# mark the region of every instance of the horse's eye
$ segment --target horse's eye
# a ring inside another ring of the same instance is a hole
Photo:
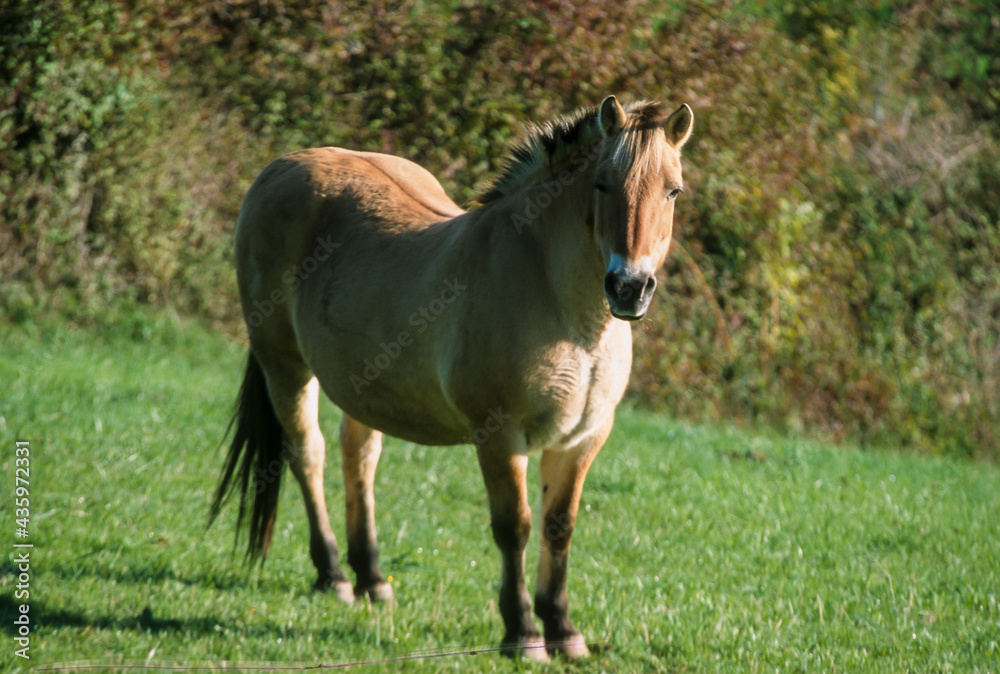
[[[604,183],[598,182],[594,184],[594,189],[599,193],[604,194],[608,194],[608,188]]]
[[[672,201],[672,200],[676,199],[678,195],[682,192],[682,188],[676,188],[669,191],[668,195],[668,199]]]

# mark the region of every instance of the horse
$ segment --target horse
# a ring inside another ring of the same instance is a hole
[[[237,533],[248,528],[248,559],[262,561],[271,543],[282,473],[289,466],[304,497],[310,532],[310,557],[318,572],[316,587],[344,600],[393,601],[392,589],[379,568],[373,485],[384,433],[423,445],[474,445],[488,497],[492,533],[503,562],[498,608],[505,628],[500,651],[543,662],[558,653],[571,659],[588,655],[588,646],[569,618],[566,586],[570,545],[586,472],[608,436],[631,370],[631,324],[647,313],[671,239],[675,200],[683,188],[680,151],[692,132],[693,113],[686,103],[672,112],[660,102],[636,102],[624,107],[611,95],[599,105],[530,129],[508,152],[498,174],[467,212],[454,203],[430,172],[400,157],[328,147],[291,152],[268,165],[248,190],[235,229],[235,259],[240,300],[250,338],[245,373],[229,428],[232,438],[211,508],[210,525],[233,494],[239,493]],[[346,501],[347,559],[356,577],[352,586],[343,571],[324,496],[325,442],[316,418],[321,390],[344,412],[339,434]],[[540,453],[542,527],[533,606],[544,630],[536,629],[525,575],[525,551],[532,523],[525,477],[530,454]]]

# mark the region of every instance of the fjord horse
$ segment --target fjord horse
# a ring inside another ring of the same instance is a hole
[[[691,133],[693,117],[688,105],[670,112],[660,103],[641,102],[623,108],[612,95],[599,106],[533,129],[511,150],[501,173],[468,213],[454,204],[429,172],[400,157],[330,148],[297,151],[274,161],[257,178],[245,198],[236,229],[235,252],[240,297],[251,347],[232,425],[236,427],[211,511],[213,521],[231,493],[240,493],[238,531],[248,519],[250,558],[262,558],[271,543],[281,475],[287,463],[301,488],[309,521],[311,558],[318,571],[317,587],[334,591],[341,599],[390,600],[393,592],[378,567],[373,485],[383,433],[426,445],[474,444],[488,495],[493,536],[503,559],[499,606],[506,632],[502,642],[505,652],[543,660],[557,651],[573,659],[589,652],[569,618],[566,585],[569,548],[585,474],[609,433],[631,369],[631,322],[646,314],[671,238],[674,202],[683,187],[679,152]],[[340,433],[346,501],[348,561],[357,576],[353,587],[343,573],[322,487],[326,445],[316,417],[321,389],[344,413]],[[525,579],[525,550],[532,522],[525,481],[529,454],[541,451],[541,540],[533,605],[545,636],[535,626]]]

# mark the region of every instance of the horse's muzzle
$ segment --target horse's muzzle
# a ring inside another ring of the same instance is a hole
[[[656,287],[656,277],[652,274],[641,272],[632,272],[626,269],[613,269],[607,272],[604,284],[606,295],[612,315],[617,318],[624,320],[637,320],[642,318],[648,309]]]

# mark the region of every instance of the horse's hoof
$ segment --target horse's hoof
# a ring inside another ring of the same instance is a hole
[[[546,646],[547,650],[550,655],[560,654],[568,660],[573,660],[588,657],[590,652],[581,634],[576,634],[556,641],[547,641]]]
[[[354,596],[359,598],[366,597],[373,603],[390,603],[394,601],[394,594],[391,585],[385,581],[378,581],[365,587],[358,586],[354,588]]]
[[[350,582],[346,580],[332,580],[320,577],[314,586],[316,590],[323,592],[330,592],[335,593],[338,599],[342,602],[349,604],[354,602],[355,596],[353,588]]]
[[[337,581],[332,588],[335,590],[337,598],[344,603],[350,604],[354,602],[355,596],[352,585],[349,581],[343,580],[345,581]]]
[[[530,637],[521,639],[517,642],[506,642],[501,645],[501,654],[511,658],[519,657],[531,662],[547,663],[551,661],[545,645],[544,640],[540,637]]]

